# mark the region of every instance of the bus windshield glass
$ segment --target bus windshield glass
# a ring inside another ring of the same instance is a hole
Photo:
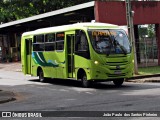
[[[124,55],[131,53],[131,46],[127,36],[124,30],[120,29],[115,29],[109,30],[111,29],[105,30],[107,29],[103,30],[95,29],[93,30],[88,30],[89,36],[93,47],[96,52],[98,53],[110,55],[111,54],[126,54]]]

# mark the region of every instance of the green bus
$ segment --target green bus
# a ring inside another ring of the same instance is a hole
[[[92,82],[111,81],[117,86],[121,86],[125,79],[133,76],[134,63],[132,46],[127,36],[125,31],[116,25],[103,23],[89,23],[77,23],[73,24],[39,29],[34,31],[26,32],[22,34],[21,47],[21,54],[22,70],[24,74],[29,74],[32,76],[39,76],[39,81],[44,82],[48,78],[64,79],[68,79],[81,80],[83,87],[89,87]]]

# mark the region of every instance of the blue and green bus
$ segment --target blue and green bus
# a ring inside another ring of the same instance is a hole
[[[132,77],[133,73],[134,65],[133,52],[130,40],[128,38],[125,31],[116,25],[103,23],[75,23],[77,24],[65,25],[61,26],[38,29],[37,30],[23,33],[21,43],[21,50],[22,70],[24,74],[29,74],[33,76],[39,76],[39,79],[42,83],[47,78],[72,79],[77,80],[81,80],[83,87],[89,87],[92,82],[108,81],[112,81],[117,86],[121,86],[126,78]]]

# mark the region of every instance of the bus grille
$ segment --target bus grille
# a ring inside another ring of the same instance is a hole
[[[106,73],[108,77],[112,78],[121,77],[125,77],[128,73],[121,72],[124,70],[128,67],[129,63],[129,61],[125,60],[127,61],[119,62],[107,62],[106,64],[110,71],[114,71],[113,72],[112,74]]]
[[[125,77],[126,75],[126,73],[118,74],[110,74],[106,73],[108,77]]]
[[[125,61],[121,62],[106,62],[106,65],[112,66],[119,65],[124,65],[128,64],[128,61]]]

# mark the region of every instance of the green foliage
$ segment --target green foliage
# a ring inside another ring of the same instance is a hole
[[[70,6],[83,3],[86,2],[93,1],[91,0],[0,0],[0,22],[7,22],[16,20],[28,17],[35,15],[40,14],[47,12],[48,12]]]
[[[139,34],[139,35],[141,38],[145,36],[145,35],[149,35],[147,36],[151,38],[154,37],[155,37],[155,25],[153,24],[148,24],[148,27],[145,27],[139,26],[138,30]]]
[[[1,10],[0,21],[3,22],[7,22],[15,20],[20,19],[31,16],[31,15],[36,14],[36,10],[34,8],[28,1],[28,0],[27,1],[21,0],[5,0],[5,1],[1,3],[1,7],[2,5]]]
[[[149,67],[139,68],[138,71],[140,75],[147,75],[156,74],[160,74],[160,67],[159,66],[155,66],[153,67]]]
[[[148,36],[151,37],[155,37],[155,25],[151,24],[149,24],[148,27]]]
[[[139,35],[141,38],[148,34],[147,28],[139,26],[138,30],[139,34]]]

